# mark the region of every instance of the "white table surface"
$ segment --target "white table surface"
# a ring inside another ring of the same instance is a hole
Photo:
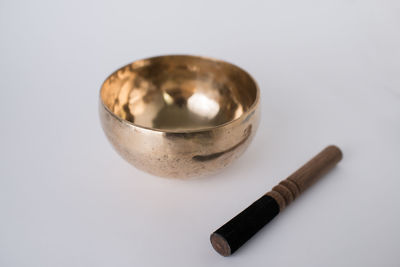
[[[400,1],[240,1],[108,1],[8,1],[0,1],[0,266],[203,266],[400,266]],[[262,121],[255,139],[245,154],[233,165],[220,174],[201,179],[186,181],[157,178],[137,170],[119,157],[110,146],[101,129],[97,113],[98,93],[102,81],[117,68],[134,60],[156,55],[177,53],[203,55],[223,59],[241,66],[254,76],[261,88]],[[221,257],[211,248],[208,235],[329,144],[337,144],[345,152],[342,162],[231,257]]]

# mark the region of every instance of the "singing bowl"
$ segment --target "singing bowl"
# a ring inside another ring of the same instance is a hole
[[[259,122],[259,89],[253,78],[241,68],[226,62],[210,58],[182,55],[173,55],[155,57],[136,61],[117,70],[106,79],[101,88],[99,109],[102,126],[107,137],[118,153],[126,160],[137,168],[158,176],[184,178],[211,174],[227,166],[242,154],[254,136]]]

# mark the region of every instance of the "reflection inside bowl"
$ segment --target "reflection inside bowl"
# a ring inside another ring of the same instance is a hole
[[[218,126],[236,119],[249,109],[256,97],[256,86],[250,77],[245,73],[229,65],[214,61],[194,59],[191,63],[191,59],[176,57],[170,61],[167,57],[153,59],[150,65],[139,61],[120,70],[112,76],[103,84],[102,97],[105,105],[116,115],[139,126],[162,130],[194,130]]]

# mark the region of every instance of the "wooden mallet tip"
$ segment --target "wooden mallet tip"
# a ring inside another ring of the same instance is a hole
[[[213,247],[217,252],[223,256],[227,256],[231,255],[231,249],[228,243],[225,238],[217,233],[212,233],[210,237],[210,240]]]

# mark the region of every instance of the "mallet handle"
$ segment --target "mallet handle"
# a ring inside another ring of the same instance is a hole
[[[223,256],[229,256],[239,248],[265,225],[304,191],[319,179],[325,173],[335,166],[342,158],[342,151],[337,147],[332,145],[327,147],[286,179],[282,181],[271,190],[213,233],[210,238],[214,249]]]

